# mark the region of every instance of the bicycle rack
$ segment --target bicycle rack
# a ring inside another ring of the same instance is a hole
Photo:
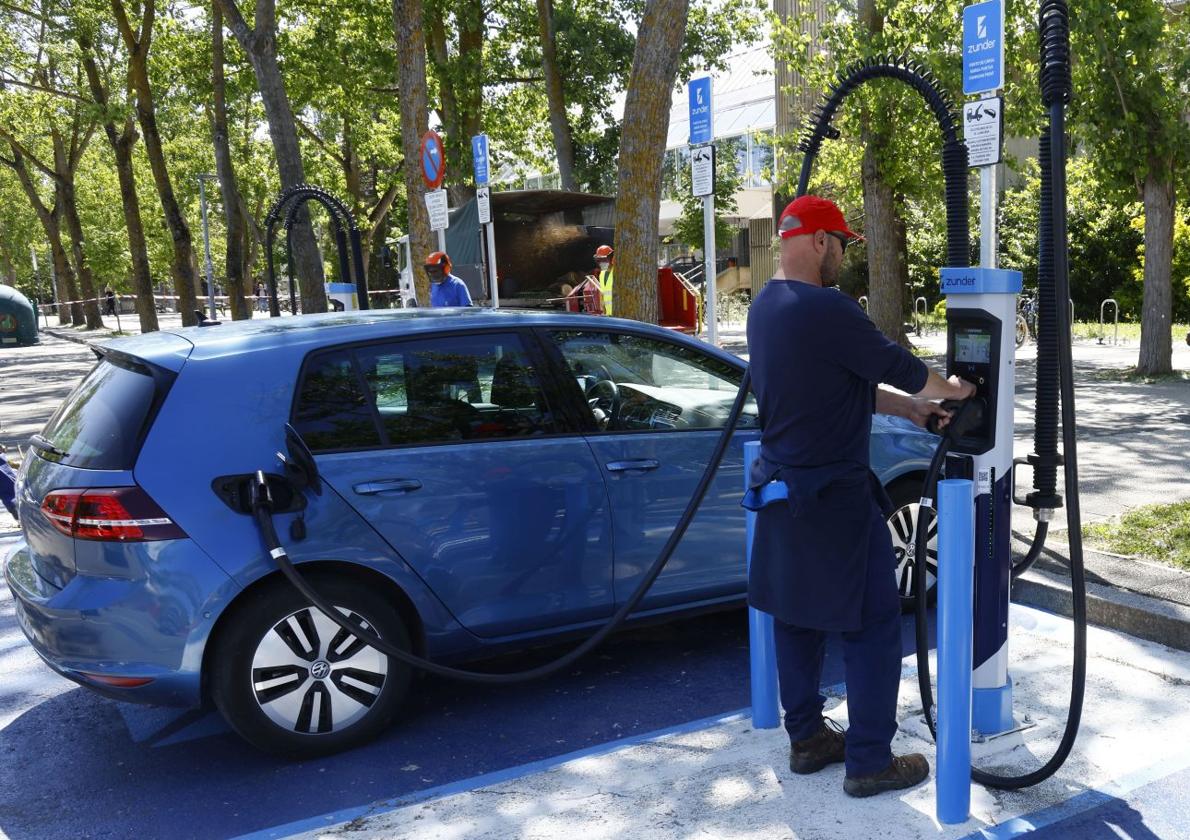
[[[928,315],[928,301],[924,296],[920,296],[914,299],[915,330],[916,334],[919,338],[922,334],[923,325]]]
[[[1119,306],[1117,301],[1111,297],[1101,302],[1100,313],[1100,322],[1101,330],[1105,325],[1105,307],[1110,303],[1113,307],[1114,320],[1113,318],[1114,328],[1113,345],[1118,345],[1118,328]]]
[[[858,298],[859,303],[866,313],[867,312],[868,306],[868,296],[864,295]]]

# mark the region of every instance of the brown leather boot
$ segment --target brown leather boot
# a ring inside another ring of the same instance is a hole
[[[819,731],[807,739],[795,742],[791,745],[790,762],[790,770],[797,774],[809,774],[817,772],[830,764],[844,761],[845,738],[843,728],[834,721],[824,716]]]
[[[845,792],[854,797],[867,797],[883,792],[911,788],[926,780],[929,775],[929,763],[922,754],[909,754],[902,756],[894,756],[889,766],[880,773],[859,777],[846,776],[843,785]]]

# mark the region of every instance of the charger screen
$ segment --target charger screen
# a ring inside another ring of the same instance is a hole
[[[960,362],[986,364],[990,363],[992,337],[990,333],[978,330],[961,330],[955,333],[955,361]]]

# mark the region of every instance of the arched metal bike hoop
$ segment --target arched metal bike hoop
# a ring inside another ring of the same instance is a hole
[[[1101,302],[1099,323],[1100,323],[1102,337],[1102,329],[1105,325],[1105,307],[1110,303],[1113,307],[1113,320],[1114,328],[1113,345],[1118,345],[1119,304],[1114,298],[1108,298]]]
[[[867,312],[869,299],[867,295],[864,295],[859,297],[858,301],[862,308]]]
[[[914,302],[915,328],[917,336],[922,336],[923,326],[928,316],[928,300],[923,296],[918,296]]]
[[[291,232],[300,209],[311,200],[317,201],[326,209],[333,223],[338,254],[340,282],[354,282],[360,309],[369,309],[367,282],[363,269],[361,235],[353,215],[343,203],[332,194],[317,186],[302,184],[285,189],[266,215],[266,259],[270,317],[280,317],[273,250],[275,242],[277,224],[285,210],[283,223],[286,236],[286,255],[289,278],[290,314],[298,314]]]

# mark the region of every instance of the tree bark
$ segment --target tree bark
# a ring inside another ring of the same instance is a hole
[[[103,128],[115,157],[132,266],[132,279],[141,333],[156,331],[159,327],[153,292],[152,280],[133,166],[133,147],[137,138],[134,119],[131,113],[127,116],[122,131],[118,131],[110,113],[107,92],[103,85],[89,42],[79,40],[84,56],[82,60],[92,95],[103,114]]]
[[[483,70],[482,59],[485,34],[485,14],[482,0],[452,0],[451,5],[455,12],[453,21],[447,24],[445,0],[431,0],[425,12],[430,38],[430,53],[440,94],[440,108],[445,134],[444,141],[447,159],[448,191],[453,204],[459,206],[474,197],[474,187],[467,183],[471,169],[471,153],[470,138],[482,130]],[[449,49],[448,28],[457,35],[458,51],[452,56]]]
[[[1172,298],[1171,283],[1173,235],[1176,201],[1172,162],[1168,160],[1152,161],[1143,186],[1143,199],[1145,218],[1144,238],[1143,293],[1141,336],[1137,371],[1145,376],[1172,373]]]
[[[881,156],[887,153],[891,118],[886,108],[879,108],[878,113],[868,115],[861,136],[864,152],[861,170],[865,213],[864,221],[869,273],[868,316],[886,337],[904,347],[910,347],[904,328],[903,286],[900,265],[897,214],[893,191],[885,177],[881,163]],[[859,0],[858,13],[862,24],[869,34],[876,35],[883,30],[884,20],[874,0]]]
[[[554,142],[562,190],[577,191],[574,173],[574,155],[573,136],[567,113],[562,79],[557,64],[552,0],[537,0],[538,22],[542,53],[542,65],[548,104],[550,126]]]
[[[640,23],[627,91],[619,156],[618,188],[615,209],[615,276],[613,310],[617,316],[657,323],[659,309],[657,280],[658,226],[663,160],[672,95],[687,23],[688,0],[647,0]]]
[[[250,319],[255,307],[247,304],[244,297],[248,290],[245,280],[246,225],[242,213],[242,202],[234,169],[227,128],[226,92],[222,13],[218,2],[212,2],[212,65],[213,99],[212,130],[216,171],[219,179],[226,229],[225,269],[232,320]]]
[[[428,102],[426,72],[426,46],[424,33],[422,0],[393,0],[394,35],[397,47],[397,73],[398,99],[401,116],[401,138],[404,157],[404,170],[409,217],[407,226],[417,298],[420,305],[429,306],[429,279],[420,267],[426,255],[435,249],[436,239],[430,228],[428,211],[424,203],[425,190],[421,172],[419,149],[421,136],[428,130]]]
[[[68,181],[57,180],[56,185],[56,194],[70,233],[74,272],[78,282],[79,292],[83,300],[82,308],[87,329],[102,329],[104,325],[101,316],[92,274],[85,256],[83,228],[78,213],[74,184],[72,179]]]
[[[249,28],[234,0],[218,0],[229,23],[229,28],[250,59],[265,109],[283,190],[306,182],[295,119],[277,59],[276,40],[275,0],[258,0],[255,11],[255,28]],[[307,209],[303,207],[298,213],[291,231],[295,261],[302,298],[302,312],[325,312],[327,308],[322,261]]]
[[[52,209],[46,206],[28,169],[24,153],[18,144],[10,138],[9,143],[13,158],[6,162],[14,171],[42,227],[50,246],[54,269],[54,292],[57,303],[78,300],[77,286],[74,274],[62,242],[60,219],[61,206],[57,201]],[[78,326],[85,324],[83,309],[78,303],[68,307],[58,305],[60,325],[72,324]]]
[[[155,17],[156,0],[142,0],[143,10],[139,31],[133,33],[123,0],[111,0],[110,4],[121,36],[129,55],[128,76],[135,95],[135,108],[152,174],[166,224],[170,232],[173,248],[172,273],[183,325],[189,326],[197,323],[196,285],[198,281],[191,232],[176,200],[155,116],[155,107],[147,66]]]

